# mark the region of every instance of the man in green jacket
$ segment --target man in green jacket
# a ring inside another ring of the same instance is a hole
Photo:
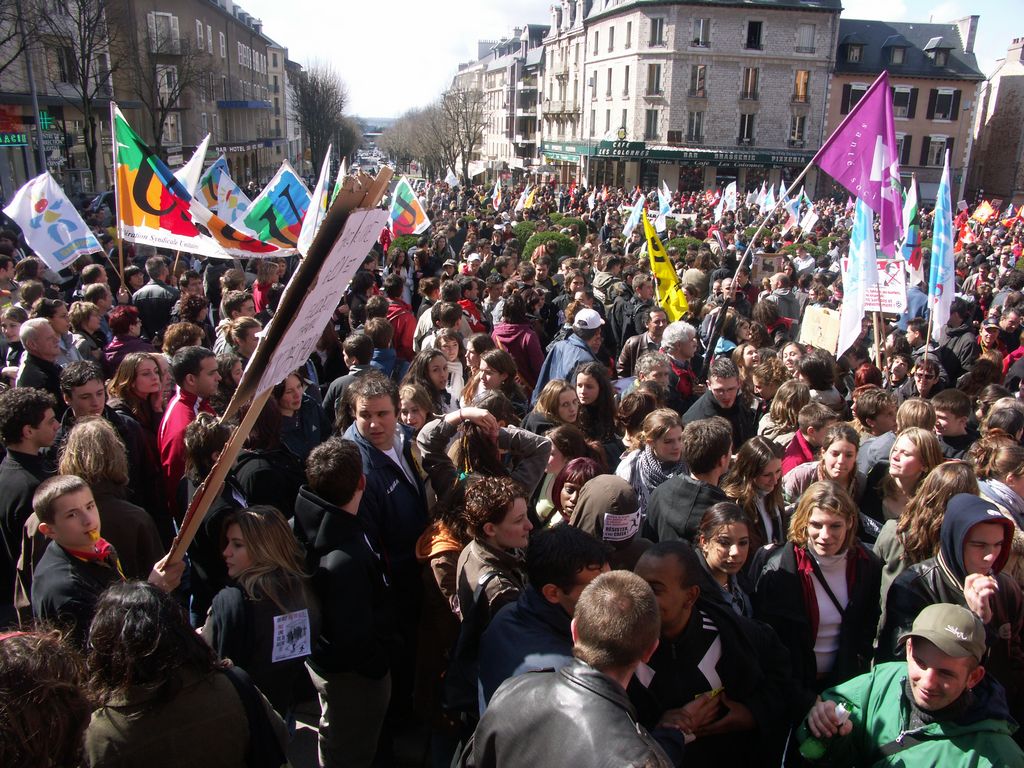
[[[878,664],[872,671],[824,692],[806,718],[806,727],[799,730],[800,749],[807,756],[820,754],[819,760],[832,766],[890,766],[915,765],[1024,767],[1024,754],[1011,737],[1017,726],[1009,714],[1003,687],[987,676],[981,662],[986,651],[985,628],[980,619],[963,607],[941,603],[928,606],[918,615],[910,631],[899,639],[907,642],[906,662]],[[839,703],[850,713],[848,720],[836,712]]]

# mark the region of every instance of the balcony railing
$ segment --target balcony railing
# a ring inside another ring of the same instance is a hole
[[[753,145],[754,141],[753,137],[741,137],[743,136],[737,138],[737,145],[747,146]]]
[[[695,98],[707,98],[707,93],[705,88],[691,88],[688,92],[688,96]]]
[[[815,46],[795,46],[795,52],[798,53],[811,54],[815,53]]]
[[[809,99],[809,95],[806,93],[795,93],[792,97],[792,103],[797,104],[804,104],[808,103]]]
[[[754,91],[742,91],[740,95],[740,100],[750,100],[754,101],[758,100],[758,93],[755,89]]]

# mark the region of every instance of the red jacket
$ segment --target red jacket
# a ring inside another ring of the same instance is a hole
[[[400,299],[396,298],[390,300],[386,317],[394,329],[394,337],[393,344],[398,358],[407,362],[412,360],[414,355],[413,344],[417,319],[412,311],[411,306]]]
[[[483,320],[480,309],[471,299],[461,299],[458,303],[463,310],[463,314],[465,315],[473,333],[487,332],[487,327]]]
[[[801,464],[815,460],[815,451],[807,442],[801,432],[797,430],[796,434],[785,451],[782,461],[782,472],[784,476],[790,471]]]
[[[158,431],[158,443],[162,468],[168,500],[172,513],[175,512],[178,484],[184,475],[185,467],[184,431],[200,411],[216,415],[215,411],[208,401],[200,399],[197,395],[178,389],[175,396],[169,401]]]

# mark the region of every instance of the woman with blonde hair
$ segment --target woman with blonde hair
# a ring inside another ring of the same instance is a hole
[[[858,541],[858,508],[848,493],[831,481],[812,483],[800,500],[789,524],[788,542],[768,552],[755,567],[753,602],[755,618],[770,625],[790,652],[791,674],[799,689],[796,712],[811,707],[820,691],[868,671],[880,614],[879,597],[881,562]]]
[[[687,470],[682,458],[682,442],[683,426],[681,416],[672,409],[664,408],[653,411],[645,418],[641,430],[642,448],[635,454],[635,458],[631,456],[621,462],[615,474],[626,480],[637,494],[639,512],[644,515],[650,495],[656,488],[669,479]]]
[[[222,659],[230,658],[235,665],[242,667],[280,715],[287,721],[289,712],[298,700],[298,685],[307,681],[304,663],[318,634],[319,613],[303,567],[303,556],[294,534],[281,512],[270,506],[255,506],[239,510],[225,520],[222,550],[230,583],[215,596],[201,634]]]
[[[820,481],[833,481],[845,489],[856,501],[863,491],[866,478],[858,472],[856,461],[860,444],[860,436],[854,428],[844,423],[837,423],[825,429],[818,460],[798,465],[786,474],[783,480],[784,497],[788,503],[795,503],[801,495],[812,483]]]
[[[783,494],[781,481],[783,449],[776,443],[763,436],[755,436],[744,443],[739,449],[727,475],[722,479],[721,490],[733,501],[739,505],[748,518],[752,551],[766,545],[781,544],[785,539]]]
[[[552,428],[566,424],[575,425],[579,416],[580,404],[574,387],[563,379],[553,379],[544,386],[533,409],[523,421],[522,427],[536,434],[544,434]]]
[[[809,386],[796,379],[792,379],[780,385],[773,398],[767,414],[760,419],[757,433],[776,443],[784,450],[792,440],[798,430],[798,415],[801,408],[810,403],[811,398]]]
[[[899,432],[889,454],[889,461],[879,463],[867,477],[861,508],[864,516],[862,520],[864,526],[863,539],[873,543],[885,520],[898,519],[926,476],[943,461],[941,447],[935,434],[920,427],[910,427]]]
[[[979,482],[971,465],[961,460],[940,464],[924,479],[918,491],[906,506],[898,520],[887,520],[883,526],[873,549],[883,563],[881,590],[881,602],[883,615],[888,590],[894,580],[909,567],[937,554],[940,543],[939,534],[946,506],[952,497],[961,493],[979,495]]]
[[[69,432],[60,460],[59,471],[61,475],[77,475],[87,483],[92,491],[102,522],[102,536],[113,545],[126,578],[147,580],[154,564],[162,558],[165,550],[161,537],[161,530],[168,540],[174,535],[173,525],[166,508],[147,510],[129,501],[129,466],[125,445],[110,422],[100,417],[84,417]]]
[[[244,316],[234,319],[224,320],[219,325],[216,332],[224,338],[225,344],[225,351],[232,351],[242,359],[243,363],[247,362],[255,350],[258,340],[257,334],[262,328],[262,324],[256,319]]]

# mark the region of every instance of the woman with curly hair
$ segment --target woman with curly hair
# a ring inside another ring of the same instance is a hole
[[[784,519],[784,506],[781,481],[782,475],[781,469],[783,449],[774,442],[763,436],[755,436],[742,445],[721,483],[721,490],[743,510],[750,524],[751,548],[755,550],[766,545],[781,543],[785,538]]]
[[[527,496],[522,488],[509,477],[480,477],[470,482],[465,492],[465,504],[462,517],[472,539],[460,555],[457,570],[458,595],[463,617],[474,602],[477,587],[483,582],[483,589],[480,595],[488,617],[493,617],[502,606],[515,601],[525,587],[524,552],[533,526],[527,513]]]
[[[100,597],[90,629],[87,659],[91,691],[98,704],[85,736],[86,763],[91,766],[245,765],[253,744],[274,764],[284,764],[285,724],[256,690],[248,676],[219,666],[214,652],[191,627],[184,611],[175,599],[149,584],[137,581],[114,584]],[[247,719],[248,701],[264,726],[254,735]]]
[[[40,768],[81,765],[84,745],[83,736],[88,725],[92,708],[85,682],[85,669],[79,654],[55,631],[0,632],[0,722],[0,765]]]
[[[176,306],[179,321],[192,323],[203,329],[204,339],[201,345],[212,349],[215,338],[212,325],[209,320],[210,304],[209,300],[204,296],[186,292],[181,295]]]
[[[923,481],[918,491],[906,506],[898,520],[886,520],[872,550],[883,562],[881,594],[881,602],[883,615],[889,587],[896,578],[910,566],[936,555],[939,551],[940,539],[939,535],[945,509],[950,499],[961,492],[977,496],[980,492],[978,479],[971,465],[961,460],[938,465]]]
[[[273,507],[254,506],[237,511],[226,519],[222,536],[223,556],[230,581],[214,598],[208,617],[200,632],[221,658],[228,658],[247,672],[278,713],[287,720],[299,696],[299,686],[307,680],[303,655],[280,659],[274,633],[278,617],[290,615],[303,630],[307,649],[318,635],[319,613],[303,567],[303,552],[282,513]]]
[[[232,352],[222,352],[216,356],[218,372],[220,376],[217,392],[210,400],[210,404],[218,414],[223,414],[234,394],[241,379],[245,367],[240,357]]]
[[[161,352],[170,359],[180,349],[187,346],[202,346],[205,342],[205,335],[201,327],[190,322],[181,322],[168,325],[163,334]]]

